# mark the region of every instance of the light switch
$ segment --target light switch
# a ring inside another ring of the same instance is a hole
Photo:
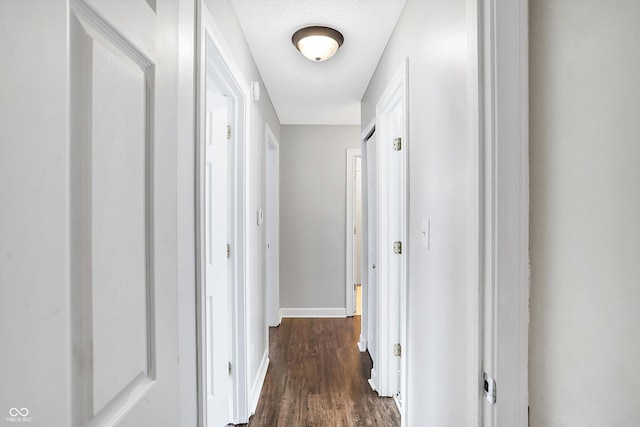
[[[423,219],[422,222],[421,237],[422,241],[422,245],[425,249],[429,250],[430,248],[430,219]]]

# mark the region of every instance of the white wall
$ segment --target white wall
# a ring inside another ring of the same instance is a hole
[[[346,251],[346,149],[360,147],[360,126],[283,126],[280,142],[280,264],[280,308],[346,308],[345,293]]]
[[[375,117],[375,105],[386,86],[404,58],[409,56],[409,86],[410,90],[409,123],[409,235],[408,334],[407,351],[408,373],[407,420],[410,426],[463,426],[468,422],[467,377],[478,373],[468,371],[466,339],[469,325],[467,301],[467,212],[470,205],[466,198],[467,138],[466,120],[467,116],[467,58],[465,0],[408,0],[394,32],[363,99],[361,123],[368,123]],[[431,218],[431,250],[421,247],[421,224],[423,218]]]
[[[640,264],[640,142],[640,57],[637,53],[640,42],[640,2],[633,0],[530,0],[530,76],[531,260],[530,393],[531,427],[577,426],[636,426],[640,421]]]
[[[261,88],[261,99],[256,102],[250,101],[250,116],[251,124],[247,149],[248,196],[247,201],[247,211],[249,228],[247,230],[247,253],[249,265],[246,278],[249,338],[248,348],[249,354],[248,379],[251,388],[257,377],[261,361],[268,349],[268,341],[265,302],[266,295],[265,266],[265,249],[266,245],[264,225],[257,226],[256,215],[257,209],[265,209],[265,123],[268,123],[276,137],[280,139],[280,123],[271,102],[268,92],[265,88],[229,0],[206,0],[205,2],[216,24],[221,32],[228,51],[240,69],[246,81],[259,81]]]

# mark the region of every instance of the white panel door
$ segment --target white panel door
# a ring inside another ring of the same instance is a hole
[[[205,345],[206,363],[205,367],[207,427],[218,427],[229,424],[230,419],[230,402],[229,398],[230,380],[230,364],[229,310],[230,300],[229,293],[227,245],[228,241],[228,221],[227,138],[228,98],[208,91],[206,98],[204,193],[205,237],[204,241],[205,269]]]
[[[176,426],[180,424],[178,387],[176,158],[178,117],[177,110],[178,3],[171,0],[31,0],[3,0],[0,5],[2,87],[0,91],[1,130],[0,245],[3,254],[13,254],[13,261],[0,263],[1,291],[0,411],[3,420],[13,406],[23,411],[34,425],[61,426]]]
[[[396,397],[398,404],[402,403],[401,396],[403,368],[406,358],[402,356],[406,350],[404,340],[405,315],[406,263],[408,245],[406,234],[406,201],[407,185],[406,168],[407,138],[406,127],[407,61],[406,58],[376,105],[376,118],[378,138],[377,143],[378,259],[378,330],[379,348],[378,391],[380,395]]]

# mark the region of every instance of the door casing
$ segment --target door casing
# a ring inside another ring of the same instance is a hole
[[[394,396],[399,392],[404,402],[407,395],[406,368],[407,342],[406,337],[407,311],[407,251],[409,247],[407,237],[408,215],[408,152],[409,148],[408,127],[408,58],[405,57],[376,105],[377,161],[377,195],[378,205],[377,246],[378,246],[376,267],[378,280],[377,305],[378,365],[372,372],[372,377],[377,377],[377,392],[383,396]],[[393,241],[402,241],[402,253],[396,255],[393,251]],[[394,138],[401,138],[402,148],[398,151],[393,151]],[[403,357],[394,356],[394,345],[401,344]],[[389,206],[390,199],[397,202],[394,206]],[[402,405],[401,412],[406,412],[406,405]]]
[[[481,384],[482,372],[487,372],[497,382],[497,403],[491,404],[480,394],[479,411],[483,427],[526,427],[528,423],[528,332],[529,310],[529,174],[528,121],[528,0],[468,0],[470,34],[475,34],[476,57],[471,56],[469,76],[475,102],[475,116],[471,116],[477,127],[471,131],[478,135],[478,147],[476,159],[477,194],[479,218],[479,275],[481,306],[479,351],[480,357],[477,384]]]
[[[198,37],[197,54],[200,59],[198,71],[199,78],[197,87],[198,127],[202,132],[203,123],[205,78],[214,79],[219,87],[230,100],[230,124],[231,136],[229,142],[229,226],[228,235],[231,255],[229,275],[231,299],[231,329],[231,423],[238,424],[249,422],[249,390],[247,370],[247,342],[248,338],[246,304],[246,277],[251,265],[246,250],[246,233],[249,217],[246,212],[247,184],[246,175],[246,144],[250,121],[248,103],[250,96],[249,85],[244,79],[240,70],[225,46],[221,32],[204,3],[199,1],[196,14]],[[197,305],[198,403],[198,416],[200,425],[205,426],[206,414],[206,386],[203,375],[205,368],[203,324],[205,318],[202,261],[203,248],[202,229],[203,202],[201,197],[202,181],[202,170],[197,170],[197,226],[196,235],[198,252],[197,257]],[[202,167],[202,137],[198,143],[199,148],[195,165]],[[205,50],[208,41],[210,48]]]

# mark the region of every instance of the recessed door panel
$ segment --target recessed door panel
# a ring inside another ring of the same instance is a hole
[[[178,418],[177,394],[177,334],[171,332],[177,312],[174,303],[162,297],[176,287],[170,275],[157,274],[157,269],[170,267],[175,259],[168,221],[175,209],[175,202],[163,192],[163,184],[172,180],[170,163],[164,163],[164,174],[156,175],[156,167],[175,146],[175,136],[160,129],[177,116],[166,104],[157,103],[159,97],[167,96],[165,86],[156,86],[159,69],[156,63],[156,13],[145,0],[132,0],[126,3],[97,0],[88,1],[72,0],[70,13],[72,186],[71,201],[75,211],[72,241],[81,254],[73,258],[74,279],[73,292],[74,375],[73,382],[74,416],[79,425],[157,425]],[[160,418],[159,407],[167,412]],[[134,29],[132,22],[140,22]]]
[[[144,70],[122,56],[114,54],[98,42],[94,42],[92,68],[92,137],[91,141],[92,225],[93,349],[94,383],[94,414],[100,410],[123,389],[140,375],[147,376],[150,359],[148,352],[150,335],[147,308],[150,279],[147,274],[148,264],[147,232],[150,224],[147,212],[147,131],[146,80]]]

